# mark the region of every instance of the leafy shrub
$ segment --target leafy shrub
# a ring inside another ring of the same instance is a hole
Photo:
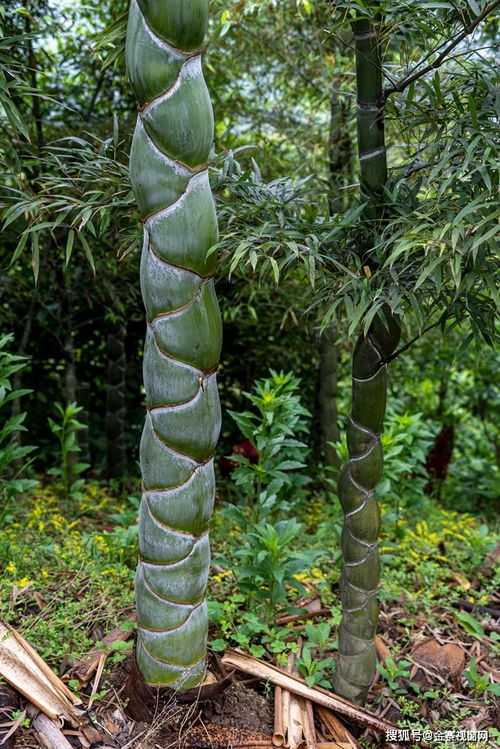
[[[300,403],[300,397],[297,392],[300,382],[292,373],[270,371],[270,377],[256,381],[253,393],[243,392],[257,411],[229,412],[245,437],[254,447],[258,455],[256,464],[242,455],[234,454],[230,459],[239,464],[232,472],[234,482],[254,504],[253,521],[258,522],[264,519],[273,520],[279,510],[289,510],[301,495],[303,487],[311,480],[299,471],[305,467],[305,460],[308,453],[307,445],[296,438],[296,433],[308,431],[306,419],[311,415]]]
[[[308,450],[307,446],[294,436],[299,431],[305,431],[308,412],[301,404],[298,393],[299,381],[292,373],[277,373],[271,369],[270,377],[256,382],[253,393],[244,393],[257,411],[230,412],[243,434],[255,448],[258,456],[256,463],[241,455],[232,455],[231,459],[240,464],[232,471],[232,476],[250,502],[243,506],[230,506],[221,511],[223,516],[234,521],[240,529],[240,542],[232,555],[237,564],[226,565],[232,567],[238,586],[270,621],[275,617],[276,606],[288,607],[289,590],[304,591],[298,575],[309,567],[321,551],[315,550],[296,550],[295,545],[303,526],[294,517],[280,518],[285,511],[290,513],[303,494],[303,487],[311,480],[301,473]]]
[[[27,431],[23,423],[27,413],[6,417],[5,410],[0,413],[0,522],[6,522],[9,504],[16,495],[36,486],[39,483],[35,480],[19,477],[26,468],[26,462],[19,468],[15,465],[24,457],[37,448],[33,446],[22,446],[16,436],[22,431]],[[11,354],[5,350],[8,345],[13,339],[12,335],[8,334],[0,337],[0,409],[13,400],[29,393],[29,389],[12,390],[11,377],[26,365],[26,360],[22,357]]]

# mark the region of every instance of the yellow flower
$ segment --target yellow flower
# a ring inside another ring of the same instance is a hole
[[[232,574],[232,570],[227,570],[222,572],[215,575],[214,574],[213,580],[218,583],[220,583],[223,579],[224,578]]]
[[[104,552],[108,552],[109,550],[108,546],[103,536],[99,534],[97,534],[93,536],[92,542],[94,547],[99,551]]]
[[[321,569],[320,569],[316,567],[311,570],[311,572],[312,576],[319,579],[323,579],[326,577],[325,576]]]
[[[17,581],[17,585],[19,588],[23,588],[26,586],[30,583],[30,578],[28,577],[24,577]]]
[[[17,572],[17,568],[15,564],[11,561],[6,565],[5,572],[14,574]]]

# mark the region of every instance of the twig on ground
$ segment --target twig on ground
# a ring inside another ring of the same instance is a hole
[[[60,728],[55,721],[51,719],[41,712],[33,705],[29,705],[27,709],[28,714],[32,720],[32,727],[36,733],[40,736],[41,746],[47,746],[53,749],[72,749],[72,746],[62,732]]]
[[[107,655],[105,652],[102,652],[99,660],[93,685],[91,693],[88,704],[88,710],[92,707],[94,701],[94,697],[97,692],[98,688],[102,675]]]
[[[64,676],[64,680],[74,679],[78,679],[82,685],[86,685],[100,664],[103,654],[105,658],[113,652],[113,643],[120,641],[126,641],[133,635],[132,631],[125,631],[120,627],[116,627],[104,637],[101,647],[96,647],[91,650],[78,661]],[[134,622],[136,619],[136,614],[130,614],[128,622]]]

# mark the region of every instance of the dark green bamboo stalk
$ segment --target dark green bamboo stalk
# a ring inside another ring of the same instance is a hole
[[[207,628],[205,593],[209,564],[208,523],[214,500],[213,455],[220,428],[220,411],[216,380],[221,341],[221,320],[213,285],[214,255],[207,260],[207,251],[217,240],[217,221],[207,173],[207,161],[213,138],[213,114],[201,67],[201,49],[207,24],[208,0],[131,0],[127,38],[127,64],[132,85],[139,102],[139,114],[131,151],[131,180],[145,230],[141,267],[141,287],[148,320],[144,356],[144,379],[148,411],[141,443],[143,494],[140,512],[140,557],[136,579],[138,618],[137,663],[146,683],[185,689],[199,684],[204,677]]]
[[[376,653],[374,640],[378,617],[377,591],[380,577],[379,556],[377,543],[380,521],[379,507],[374,492],[383,470],[383,456],[380,438],[385,412],[387,385],[387,363],[399,340],[399,325],[386,307],[374,320],[366,336],[360,336],[353,355],[352,378],[352,405],[347,432],[349,457],[339,476],[338,493],[345,516],[342,537],[344,564],[340,585],[343,614],[339,632],[339,657],[334,686],[338,694],[358,703],[364,703],[376,669]],[[362,199],[368,201],[363,218],[366,225],[364,236],[376,234],[378,225],[383,220],[382,195],[387,176],[387,168],[382,101],[382,73],[378,33],[375,23],[369,17],[360,17],[353,23],[356,51],[358,151],[360,164]],[[371,262],[367,253],[371,245],[364,240],[359,249],[364,263],[370,268]]]

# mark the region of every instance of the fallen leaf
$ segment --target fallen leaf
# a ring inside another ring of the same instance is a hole
[[[420,664],[428,668],[434,669],[442,676],[448,679],[456,678],[465,668],[465,651],[458,645],[449,643],[442,646],[434,640],[428,640],[414,648],[412,652],[413,659],[416,664]],[[414,676],[415,682],[424,681],[428,681],[427,676],[423,675],[420,670]]]
[[[455,581],[466,591],[471,588],[471,583],[464,575],[459,572],[450,570],[448,577]]]

